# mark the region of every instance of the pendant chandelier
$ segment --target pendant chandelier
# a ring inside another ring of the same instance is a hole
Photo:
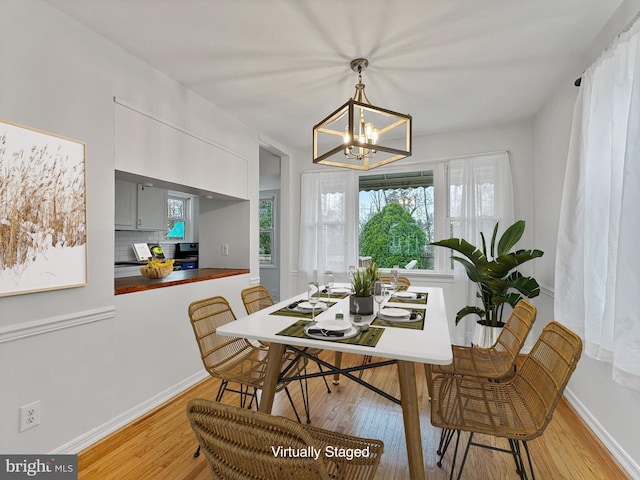
[[[368,67],[368,59],[358,58],[351,61],[351,69],[358,74],[358,82],[355,86],[354,96],[313,128],[313,162],[321,164],[361,170],[368,170],[411,156],[411,116],[391,111],[372,105],[365,93],[365,86],[362,82],[362,72]]]

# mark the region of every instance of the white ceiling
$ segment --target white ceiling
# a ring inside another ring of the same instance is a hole
[[[367,57],[371,64],[362,77],[372,104],[414,116],[413,135],[505,123],[532,116],[565,75],[579,74],[581,56],[623,0],[171,0],[47,0],[71,16],[276,141],[294,147],[310,147],[312,127],[352,96],[357,77],[348,65],[354,57]]]

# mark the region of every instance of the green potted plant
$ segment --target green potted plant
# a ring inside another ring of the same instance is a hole
[[[352,289],[353,293],[350,297],[350,313],[360,315],[369,315],[374,313],[372,292],[375,281],[379,279],[379,273],[376,264],[372,263],[363,269],[357,269],[354,274],[352,282]]]
[[[479,315],[478,324],[487,327],[503,327],[502,315],[505,304],[515,306],[520,299],[536,297],[540,292],[540,286],[533,277],[525,277],[516,269],[524,263],[542,256],[543,252],[535,249],[511,251],[524,234],[525,222],[520,219],[506,229],[496,244],[499,223],[496,223],[491,240],[490,248],[488,252],[484,234],[481,231],[482,245],[481,249],[460,238],[452,238],[432,243],[432,245],[445,247],[461,254],[464,257],[453,255],[452,259],[462,264],[469,279],[477,285],[477,296],[481,301],[482,306],[466,306],[457,312],[455,321],[456,325],[465,317],[472,314]],[[491,345],[497,334],[486,341]]]

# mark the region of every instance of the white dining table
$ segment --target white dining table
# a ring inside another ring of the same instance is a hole
[[[408,292],[427,293],[427,304],[411,303],[395,303],[393,297],[381,305],[383,306],[413,309],[426,308],[423,330],[385,326],[374,347],[337,341],[276,335],[300,319],[295,317],[272,314],[296,301],[306,299],[306,293],[282,301],[272,306],[219,327],[217,333],[224,336],[239,337],[270,343],[266,376],[259,407],[260,411],[271,413],[283,355],[287,345],[303,348],[319,348],[326,350],[387,358],[396,361],[410,475],[410,480],[421,480],[425,479],[415,367],[415,363],[426,364],[450,364],[452,360],[451,344],[442,288],[431,288],[409,287]],[[346,322],[355,320],[349,313],[349,297],[341,299],[331,299],[335,304],[324,310],[316,313],[315,320],[336,319],[336,313],[342,313]],[[360,323],[370,323],[375,319],[375,315],[362,316]]]

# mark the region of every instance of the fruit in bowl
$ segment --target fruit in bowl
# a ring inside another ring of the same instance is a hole
[[[147,278],[153,279],[164,278],[171,274],[173,271],[173,266],[174,260],[172,259],[165,261],[158,259],[152,259],[148,261],[147,265],[140,268],[141,274]]]

